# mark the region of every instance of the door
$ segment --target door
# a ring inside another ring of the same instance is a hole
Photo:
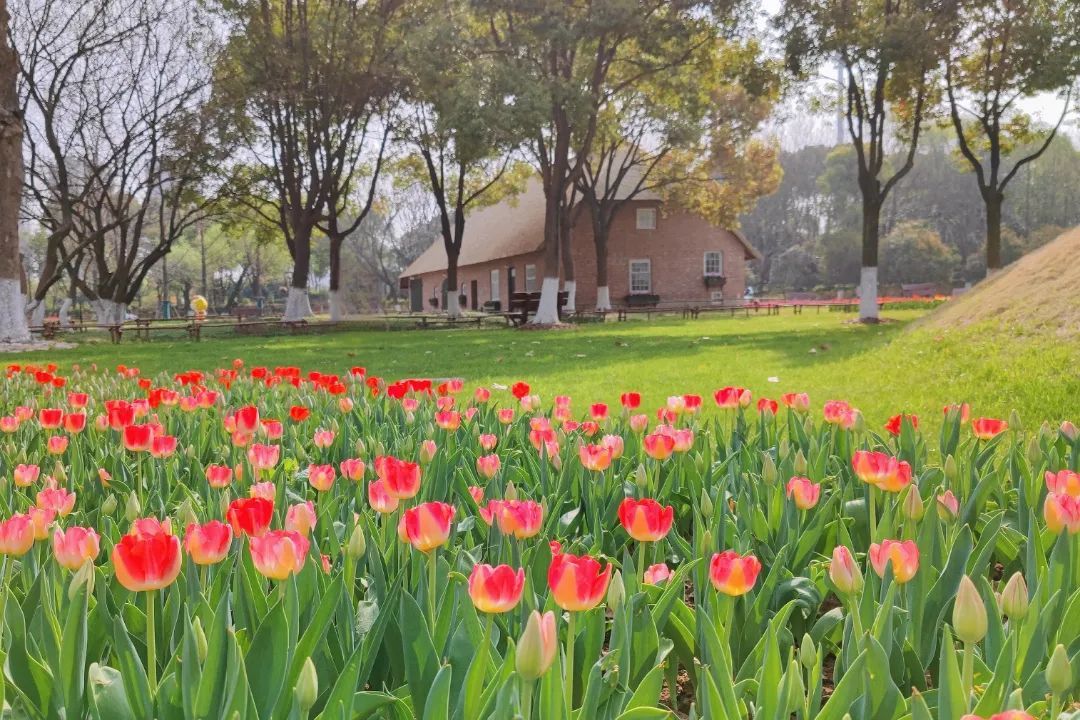
[[[470,284],[470,307],[475,310],[479,307],[478,300],[478,281],[474,279]]]
[[[516,290],[516,268],[510,265],[507,269],[508,297],[513,295]]]
[[[410,280],[410,312],[423,312],[423,289],[422,278],[415,277]]]

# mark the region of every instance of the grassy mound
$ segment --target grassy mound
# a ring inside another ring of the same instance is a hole
[[[1044,334],[1049,337],[1070,338],[1080,334],[1080,228],[1075,228],[1012,264],[994,277],[980,283],[967,293],[944,305],[915,325],[930,329],[949,330],[984,324],[991,324],[1025,334]]]

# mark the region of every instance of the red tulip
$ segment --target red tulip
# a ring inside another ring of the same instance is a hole
[[[405,461],[392,456],[378,456],[375,461],[376,474],[383,482],[388,493],[398,499],[410,499],[418,493],[420,485],[420,468],[418,464]]]
[[[119,583],[128,590],[135,592],[157,590],[168,586],[174,581],[180,572],[182,559],[179,539],[172,535],[167,523],[161,523],[151,517],[136,521],[131,533],[124,535],[114,547],[111,556],[115,574]]]
[[[62,409],[56,408],[44,408],[39,411],[39,423],[42,429],[52,430],[57,429],[61,426],[63,415]]]
[[[980,417],[972,421],[971,425],[973,433],[979,440],[989,440],[1008,429],[1008,423],[1002,420],[984,417]]]
[[[226,465],[212,465],[205,467],[205,474],[209,485],[213,488],[220,489],[226,487],[231,483],[233,475],[232,469]]]
[[[779,405],[776,400],[769,399],[764,397],[759,399],[757,406],[758,413],[763,413],[768,412],[774,415],[777,414]]]
[[[450,534],[455,508],[447,503],[437,502],[427,502],[406,510],[401,521],[401,533],[413,547],[422,552],[429,552],[446,543]]]
[[[748,407],[752,399],[752,395],[748,389],[730,386],[719,389],[714,392],[714,399],[717,405],[722,409],[735,409]]]
[[[122,433],[124,447],[129,451],[136,452],[150,451],[153,439],[153,427],[147,424],[137,425],[132,424],[123,427]]]
[[[645,436],[643,440],[643,447],[647,455],[657,460],[662,461],[670,457],[675,447],[675,439],[669,435],[659,432],[654,432]]]
[[[602,445],[592,445],[582,444],[579,448],[579,457],[582,464],[586,469],[597,472],[602,472],[608,468],[611,464],[612,456],[610,448]]]
[[[250,541],[251,557],[256,570],[267,578],[278,580],[285,580],[292,574],[297,574],[302,571],[310,548],[309,541],[301,534],[288,530],[275,530],[258,537],[252,537]]]
[[[594,421],[598,422],[606,418],[608,414],[608,406],[604,403],[595,403],[590,406],[590,415]]]
[[[327,492],[332,488],[335,478],[335,472],[332,465],[318,465],[312,464],[308,466],[308,483],[315,489],[320,492]]]
[[[446,431],[453,432],[459,429],[461,422],[461,418],[459,413],[455,411],[450,410],[446,411],[436,412],[434,418],[437,425],[442,429]]]
[[[168,435],[154,435],[150,450],[153,457],[161,458],[170,456],[176,451],[177,445],[177,437]]]
[[[543,517],[543,507],[537,502],[530,500],[491,500],[486,507],[479,507],[479,513],[484,522],[490,525],[497,523],[501,533],[521,539],[530,538],[538,534],[541,528]]]
[[[69,413],[64,416],[63,425],[65,431],[71,434],[77,434],[83,431],[86,426],[86,414],[81,412]]]
[[[633,410],[639,407],[641,403],[641,395],[637,392],[625,392],[620,397],[620,402],[623,407],[628,410]]]
[[[473,603],[478,611],[488,613],[502,613],[510,611],[519,603],[524,589],[525,573],[523,569],[515,570],[508,565],[491,566],[486,564],[476,564],[469,578],[468,591]]]
[[[1044,518],[1050,531],[1055,534],[1059,534],[1066,529],[1070,535],[1080,532],[1080,497],[1050,492],[1044,502]]]
[[[900,436],[904,420],[906,417],[911,424],[913,429],[918,429],[918,416],[910,414],[899,414],[890,418],[884,427],[892,436]]]
[[[310,409],[303,406],[293,406],[290,408],[289,415],[290,419],[295,422],[302,422],[310,417]]]
[[[943,412],[947,417],[951,412],[955,412],[959,414],[959,420],[962,425],[968,422],[970,415],[970,406],[967,402],[960,404],[953,404],[947,405],[943,408]]]
[[[240,408],[233,414],[236,430],[251,434],[255,432],[259,426],[259,411],[257,407],[252,405]]]
[[[255,537],[265,533],[269,527],[272,517],[274,504],[272,500],[260,497],[239,498],[231,502],[226,513],[226,517],[236,535],[244,534]]]
[[[270,470],[277,464],[280,454],[280,446],[274,445],[252,444],[247,451],[247,457],[253,468],[256,472]]]
[[[781,396],[781,402],[787,407],[796,412],[805,412],[809,410],[810,400],[807,393],[786,393]]]
[[[487,403],[490,399],[490,390],[483,387],[477,387],[474,392],[474,401],[477,403]]]
[[[752,589],[761,570],[761,564],[754,555],[741,556],[730,550],[713,555],[710,563],[709,574],[711,582],[718,591],[730,596],[739,596],[747,593]]]
[[[872,567],[879,576],[884,577],[887,564],[892,563],[894,580],[898,583],[904,584],[913,578],[918,569],[919,563],[919,551],[914,541],[883,540],[881,544],[873,543],[869,549],[869,556]]]
[[[365,463],[361,460],[357,458],[351,458],[341,461],[339,466],[342,477],[346,478],[355,482],[363,478],[365,470]]]
[[[618,517],[623,527],[632,538],[639,542],[655,542],[664,538],[671,529],[673,522],[673,508],[669,506],[661,506],[656,500],[647,498],[642,500],[637,500],[633,498],[625,498],[618,508]]]
[[[368,489],[368,493],[369,503],[373,509],[383,514],[393,513],[397,508],[400,501],[397,498],[389,494],[386,488],[385,482],[381,480],[377,480],[369,484]]]
[[[216,520],[212,520],[202,525],[193,523],[188,525],[184,539],[184,548],[196,565],[209,565],[221,562],[227,555],[232,539],[233,533],[229,525]]]
[[[56,560],[63,567],[72,571],[77,570],[88,560],[92,561],[98,556],[100,549],[100,538],[96,531],[90,528],[74,526],[64,530],[56,529],[53,534],[53,549]]]
[[[611,564],[606,565],[601,573],[599,561],[591,557],[560,553],[554,555],[548,571],[548,583],[556,604],[564,610],[571,612],[590,610],[598,605],[604,598],[612,570]]]
[[[511,388],[511,392],[516,399],[520,400],[529,395],[531,388],[526,382],[516,382]]]

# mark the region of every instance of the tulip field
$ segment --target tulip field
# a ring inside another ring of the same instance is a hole
[[[1013,720],[1080,716],[1080,432],[1067,418],[991,417],[959,398],[929,419],[902,413],[875,425],[844,399],[723,385],[708,395],[673,395],[658,407],[644,407],[637,387],[611,387],[621,401],[609,406],[585,397],[538,397],[525,377],[481,385],[457,378],[399,379],[372,367],[325,375],[314,368],[250,366],[239,359],[213,372],[11,364],[0,382],[0,717],[67,720],[318,719],[658,720],[662,718],[805,720]]]

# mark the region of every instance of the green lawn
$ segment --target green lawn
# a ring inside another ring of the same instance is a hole
[[[846,399],[858,407],[875,427],[900,410],[918,413],[934,426],[945,402],[970,401],[976,414],[1005,416],[1015,407],[1027,422],[1080,418],[1080,347],[1041,336],[1027,337],[1019,330],[989,332],[985,325],[945,334],[907,327],[922,311],[889,311],[890,323],[867,327],[850,322],[851,315],[809,313],[799,316],[638,321],[579,327],[575,330],[523,332],[508,329],[405,331],[358,330],[305,336],[219,337],[196,344],[186,341],[87,343],[76,349],[5,357],[4,361],[51,360],[65,366],[72,363],[139,366],[145,373],[221,367],[240,356],[250,365],[293,365],[339,373],[354,365],[365,365],[369,372],[391,378],[414,376],[462,376],[472,383],[510,383],[524,378],[546,401],[556,394],[571,394],[581,407],[594,400],[616,403],[620,392],[632,389],[642,392],[645,407],[653,409],[671,393],[699,393],[709,398],[713,389],[726,385],[742,385],[774,398],[787,391],[808,391],[815,406],[829,399]]]

